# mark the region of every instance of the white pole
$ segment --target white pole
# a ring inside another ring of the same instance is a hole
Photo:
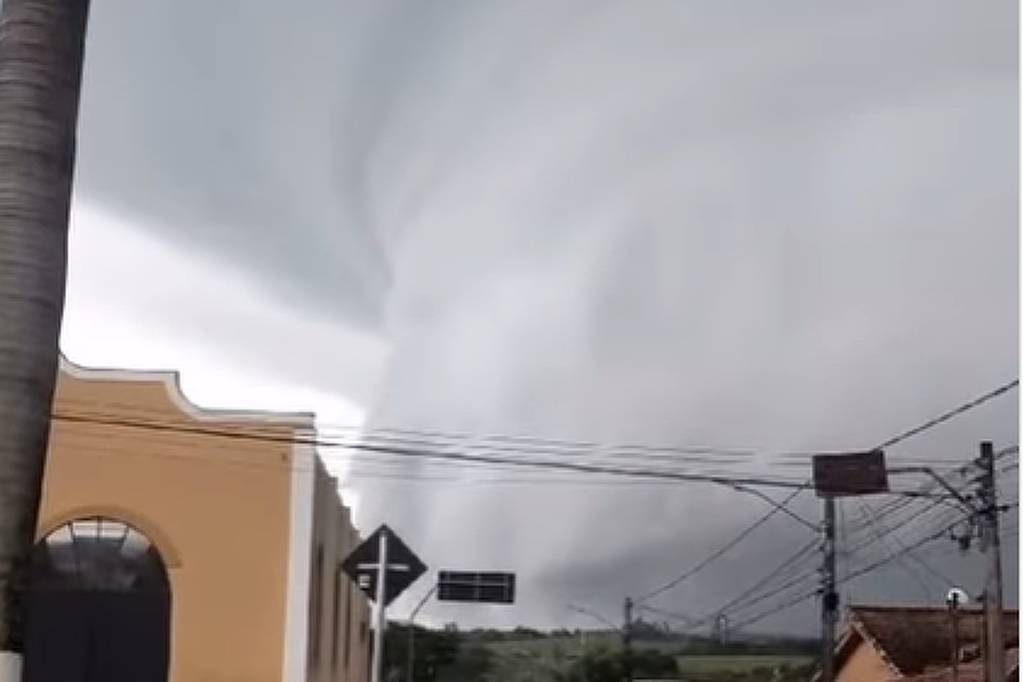
[[[383,665],[384,632],[386,627],[385,588],[387,569],[387,549],[388,539],[386,530],[381,530],[378,557],[376,592],[376,628],[374,634],[374,641],[371,677],[372,682],[381,682]]]
[[[11,651],[0,651],[0,682],[21,682],[22,658],[21,654]]]

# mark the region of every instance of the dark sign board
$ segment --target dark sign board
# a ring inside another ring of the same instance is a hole
[[[387,533],[387,564],[385,584],[384,604],[388,605],[403,591],[426,571],[426,566],[405,544],[398,536],[385,525],[383,525],[354,550],[342,564],[343,569],[369,599],[376,601],[377,571],[381,533]]]
[[[438,600],[447,601],[497,603],[514,604],[515,592],[515,573],[494,572],[440,571],[438,579]]]
[[[830,496],[836,497],[864,495],[889,491],[884,454],[880,449],[867,452],[843,454],[817,455],[813,457],[813,477],[816,491],[820,497]]]

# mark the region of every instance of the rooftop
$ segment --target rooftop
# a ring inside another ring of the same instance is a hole
[[[848,610],[847,633],[840,642],[837,664],[841,665],[857,640],[862,638],[876,648],[896,671],[905,676],[940,674],[949,663],[953,631],[953,622],[949,611],[943,607],[897,606],[851,606]],[[977,650],[983,624],[982,612],[977,609],[960,610],[958,621],[959,641],[963,649]],[[1004,614],[1005,642],[1015,649],[1018,641],[1018,610],[1005,610]],[[965,663],[963,681],[967,682],[971,667]],[[941,680],[945,677],[926,677],[922,680]]]

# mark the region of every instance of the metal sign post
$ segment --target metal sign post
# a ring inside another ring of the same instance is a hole
[[[386,606],[426,571],[426,566],[387,525],[382,525],[350,554],[341,566],[346,573],[376,606],[371,675],[372,682],[381,682],[383,676],[384,646],[384,635],[386,628]]]
[[[383,657],[384,633],[386,626],[386,607],[385,598],[387,563],[388,534],[385,530],[379,534],[379,544],[377,570],[376,600],[376,625],[374,637],[372,673],[371,682],[380,682],[382,677]]]

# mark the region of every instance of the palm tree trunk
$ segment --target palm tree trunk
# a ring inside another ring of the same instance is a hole
[[[59,334],[65,293],[68,221],[75,152],[76,127],[89,0],[3,0],[0,18],[0,682],[19,679],[24,590],[29,555],[34,541],[49,428],[49,417],[57,370]]]

